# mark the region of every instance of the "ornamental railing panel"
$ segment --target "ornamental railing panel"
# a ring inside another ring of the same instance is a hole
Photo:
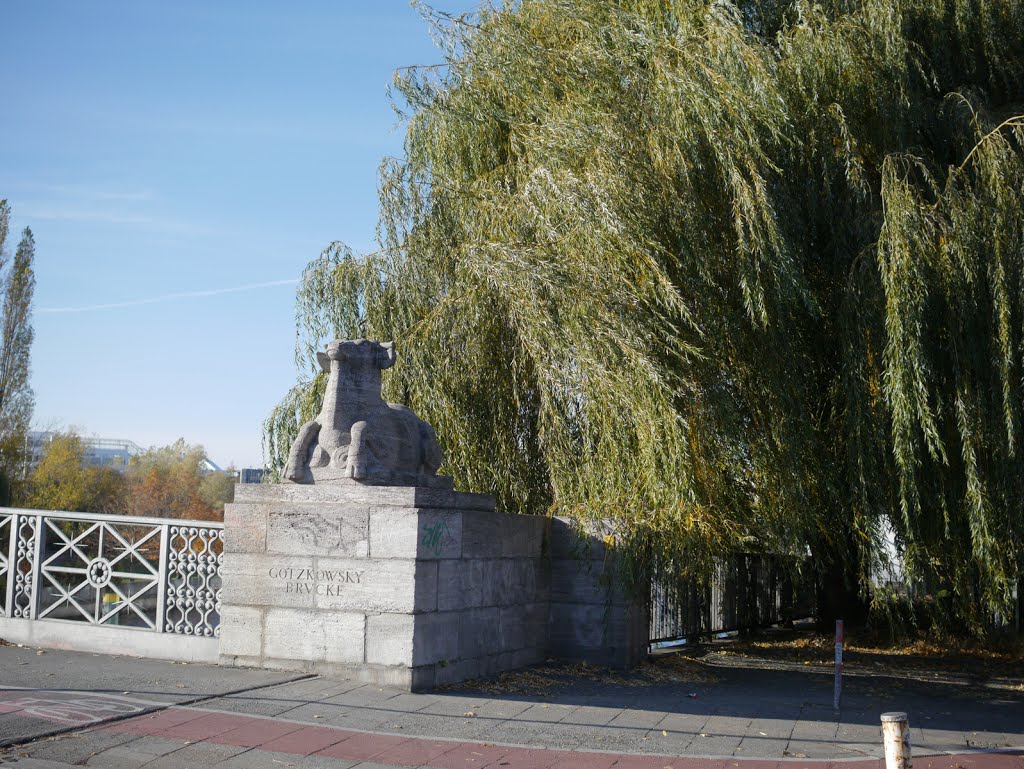
[[[0,510],[0,617],[9,617],[8,583],[12,576],[11,562],[12,563],[11,547],[12,538],[11,533],[14,526],[14,515]]]
[[[192,526],[179,525],[169,527],[170,545],[168,549],[164,627],[164,631],[199,636],[215,636],[219,634],[219,621],[221,586],[220,568],[223,561],[223,527],[214,525]]]
[[[37,532],[39,515],[14,515],[12,526],[12,551],[11,561],[14,574],[9,589],[10,616],[14,618],[30,619],[34,616],[32,599],[34,594],[35,566],[37,562],[36,546],[38,541]]]
[[[22,510],[1,510],[0,523],[0,616],[17,619],[62,621],[215,638],[219,633],[223,524],[122,516]]]

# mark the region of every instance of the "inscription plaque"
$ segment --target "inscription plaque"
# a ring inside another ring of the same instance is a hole
[[[271,567],[268,571],[268,576],[284,586],[284,592],[290,594],[314,594],[320,596],[341,596],[346,585],[363,585],[362,578],[366,570],[321,569],[285,567]]]

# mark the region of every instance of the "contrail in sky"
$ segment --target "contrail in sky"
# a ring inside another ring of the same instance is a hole
[[[69,307],[52,307],[36,309],[36,313],[75,313],[132,307],[160,303],[178,299],[202,297],[241,292],[257,289],[299,283],[299,278],[288,279],[241,285],[232,287],[166,294],[160,296],[120,302]]]

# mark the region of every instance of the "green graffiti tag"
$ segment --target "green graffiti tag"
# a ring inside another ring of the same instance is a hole
[[[446,520],[441,520],[431,524],[425,525],[423,529],[421,541],[424,547],[432,549],[435,557],[440,557],[445,538],[450,534]]]

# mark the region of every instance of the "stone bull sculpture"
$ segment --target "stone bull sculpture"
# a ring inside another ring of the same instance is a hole
[[[393,344],[366,340],[338,340],[327,344],[325,353],[317,353],[318,361],[328,377],[322,408],[317,418],[303,425],[290,451],[284,475],[287,480],[296,483],[322,483],[354,481],[375,485],[423,486],[452,489],[452,478],[435,475],[443,460],[434,430],[405,406],[385,402],[381,395],[381,371],[395,364],[396,354]]]

